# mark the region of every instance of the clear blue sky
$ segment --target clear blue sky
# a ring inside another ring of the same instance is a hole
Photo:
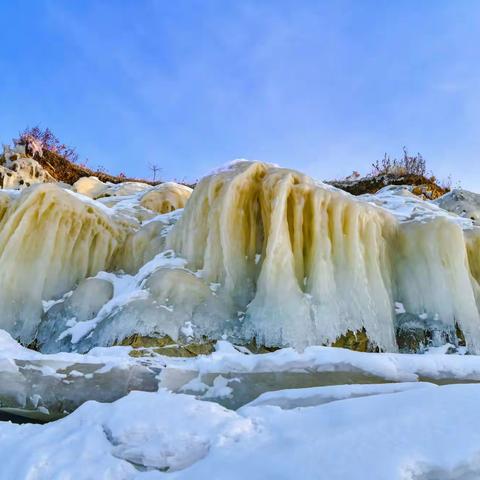
[[[147,164],[154,161],[163,168],[162,177],[194,180],[217,166],[237,157],[259,159],[293,167],[322,179],[345,176],[355,169],[365,174],[371,163],[386,151],[399,155],[403,145],[424,155],[428,166],[441,178],[450,174],[466,188],[480,190],[480,1],[380,1],[184,0],[166,1],[142,0],[0,1],[0,141],[7,142],[27,125],[49,127],[64,141],[76,146],[81,158],[89,158],[89,166],[102,165],[111,172],[139,176],[149,175]]]

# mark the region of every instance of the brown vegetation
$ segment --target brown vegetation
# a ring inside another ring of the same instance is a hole
[[[92,170],[83,165],[77,164],[70,161],[58,153],[47,150],[46,149],[41,157],[37,154],[34,157],[42,166],[45,169],[58,181],[72,184],[82,177],[94,176],[104,182],[119,183],[129,181],[143,182],[152,185],[156,185],[162,182],[152,182],[147,180],[134,178],[129,178],[122,174],[117,176],[111,175],[103,171]]]
[[[332,185],[354,195],[373,194],[385,186],[394,185],[405,185],[412,186],[412,193],[426,199],[433,200],[441,196],[450,191],[451,179],[443,184],[437,183],[436,177],[431,174],[427,176],[426,163],[420,152],[414,156],[409,155],[407,150],[404,146],[402,159],[392,159],[386,153],[383,159],[372,164],[372,170],[366,177],[360,178],[353,175],[346,180],[328,182]]]
[[[20,133],[18,138],[14,139],[14,143],[25,147],[26,154],[32,156],[56,181],[72,184],[82,177],[94,176],[104,182],[119,183],[129,181],[134,181],[146,183],[152,185],[156,185],[162,182],[133,178],[128,178],[122,173],[116,176],[106,173],[102,167],[98,167],[97,170],[90,169],[84,165],[77,163],[78,159],[78,155],[74,148],[62,143],[53,133],[49,128],[44,130],[38,127],[28,128]]]
[[[450,189],[437,184],[434,177],[429,178],[415,175],[407,175],[400,177],[386,175],[377,177],[365,177],[355,182],[345,182],[337,181],[329,182],[331,185],[355,195],[374,194],[382,188],[389,185],[408,185],[413,186],[412,193],[427,199],[433,200],[447,193]]]
[[[131,178],[122,173],[116,175],[112,175],[106,172],[105,168],[98,166],[96,170],[90,169],[86,165],[78,163],[78,155],[74,148],[63,143],[48,128],[43,130],[38,127],[28,128],[19,134],[18,139],[14,139],[14,144],[24,146],[26,154],[34,158],[55,180],[69,184],[73,184],[82,177],[94,176],[104,182],[116,183],[129,182],[140,182],[152,185],[156,185],[164,183],[156,178],[157,173],[161,170],[159,166],[155,164],[154,176],[153,181],[140,178]],[[181,183],[192,188],[195,186],[184,181],[177,181],[177,183]]]
[[[418,153],[414,156],[409,155],[406,147],[403,147],[403,157],[400,159],[393,159],[385,152],[384,157],[381,161],[377,161],[372,164],[372,171],[369,176],[373,176],[374,177],[382,175],[386,175],[401,176],[410,175],[422,177],[426,177],[426,163],[422,155]]]

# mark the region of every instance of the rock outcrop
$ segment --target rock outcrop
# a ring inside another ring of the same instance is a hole
[[[2,155],[0,155],[0,188],[5,189],[16,189],[25,188],[38,183],[55,182],[54,178],[35,160],[25,154],[25,148],[21,146],[16,146],[14,150],[6,146],[4,146],[4,150]]]

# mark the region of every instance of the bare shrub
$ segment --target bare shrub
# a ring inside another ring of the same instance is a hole
[[[409,155],[406,147],[403,147],[403,157],[400,159],[392,159],[386,152],[382,160],[378,160],[372,164],[372,169],[370,176],[388,175],[395,177],[399,177],[407,175],[426,176],[426,163],[422,155],[418,153],[414,156]]]
[[[60,141],[48,127],[44,131],[38,126],[26,129],[20,133],[18,138],[13,140],[14,144],[25,146],[26,153],[33,156],[37,155],[42,157],[44,149],[45,150],[58,154],[72,162],[76,162],[78,159],[78,155],[73,147],[68,146]]]
[[[451,174],[439,184],[444,189],[450,191],[452,188],[452,183],[453,183]]]

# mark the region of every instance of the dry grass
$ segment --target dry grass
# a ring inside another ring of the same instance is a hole
[[[44,150],[42,157],[37,154],[34,157],[42,166],[55,180],[69,184],[73,184],[79,179],[83,177],[94,176],[104,182],[119,183],[129,181],[142,182],[151,185],[156,185],[162,183],[158,181],[154,182],[145,179],[133,178],[129,178],[122,175],[114,176],[102,171],[94,171],[84,166],[70,161],[63,156],[55,152]]]

